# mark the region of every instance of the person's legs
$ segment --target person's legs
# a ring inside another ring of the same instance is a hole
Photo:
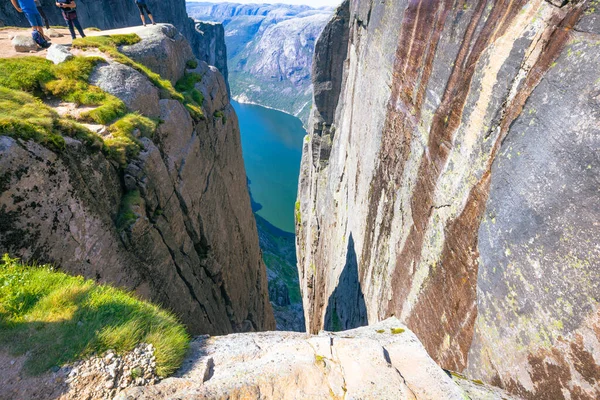
[[[145,20],[143,4],[135,2],[138,7],[140,13],[140,17],[144,26],[146,26],[146,24]]]
[[[46,29],[50,29],[50,27],[48,19],[42,7],[36,7],[38,11],[38,12],[42,18],[44,22]]]
[[[74,28],[73,21],[69,19],[64,20],[67,22],[68,26],[72,39],[76,39],[76,36]]]
[[[36,31],[39,32],[42,37],[43,38],[47,41],[50,39],[46,37],[44,33],[43,26],[42,28],[43,23],[41,15],[36,11],[31,12],[27,11],[24,11],[24,13],[29,22],[32,27],[32,31]]]
[[[156,25],[153,17],[151,12],[148,7],[147,4],[144,4],[144,6],[145,10],[153,25]]]
[[[77,29],[79,33],[82,38],[86,36],[85,35],[82,27],[76,16],[72,21],[73,24]]]

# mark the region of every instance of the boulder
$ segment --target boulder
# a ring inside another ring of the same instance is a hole
[[[169,80],[174,84],[184,75],[186,68],[187,61],[194,59],[194,56],[191,47],[182,34],[170,24],[160,24],[141,29],[136,32],[143,40],[134,45],[121,47],[121,52],[136,61],[143,64],[163,77]]]
[[[97,66],[90,76],[90,83],[115,96],[122,100],[129,109],[139,112],[149,117],[157,117],[160,115],[159,98],[159,91],[146,77],[132,68],[118,63],[109,63]]]
[[[59,64],[74,57],[73,55],[66,46],[58,44],[52,44],[48,49],[47,54],[45,58],[51,61],[55,64]]]
[[[25,52],[25,53],[33,51],[38,51],[39,47],[30,35],[16,35],[12,40],[12,44],[14,48],[17,52]]]
[[[45,30],[46,37],[47,36],[51,38],[56,38],[63,37],[64,35],[56,30],[52,28]]]

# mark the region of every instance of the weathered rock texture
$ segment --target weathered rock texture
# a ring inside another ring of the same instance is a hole
[[[600,287],[600,204],[598,192],[600,133],[600,8],[595,1],[570,1],[559,7],[546,1],[410,1],[378,2],[354,0],[344,2],[316,46],[315,60],[315,107],[304,149],[299,188],[300,210],[297,223],[297,247],[307,329],[313,333],[324,327],[346,329],[396,315],[414,331],[434,359],[444,368],[463,371],[528,398],[568,398],[591,399],[600,397]]]
[[[226,59],[225,43],[222,37],[212,35],[218,32],[218,28],[209,32],[204,29],[198,30],[196,24],[187,14],[184,0],[175,0],[166,2],[152,2],[148,4],[156,22],[163,22],[172,24],[179,30],[188,41],[195,55],[199,59],[217,67],[227,79],[227,71],[226,64],[221,63],[218,59]],[[141,25],[139,11],[134,1],[93,0],[95,1],[82,1],[77,3],[78,18],[84,28],[95,27],[103,30]],[[17,12],[9,2],[0,2],[0,26],[30,26],[24,14]],[[65,22],[60,10],[55,4],[55,0],[40,0],[45,13],[49,19],[50,25],[64,26]],[[205,45],[213,40],[214,44],[211,48]]]
[[[479,399],[510,399],[508,395],[497,390],[451,375],[437,366],[413,333],[408,330],[397,319],[393,318],[371,327],[358,329],[337,334],[323,333],[317,336],[278,332],[230,335],[221,337],[201,337],[192,342],[191,354],[176,377],[167,379],[154,386],[128,389],[117,396],[118,400],[179,398],[184,399],[358,399],[389,400],[414,399],[464,399],[466,392],[463,386],[472,393],[478,393]]]
[[[224,79],[216,68],[200,61],[197,70],[204,78],[195,87],[204,94],[205,120],[194,122],[182,104],[175,100],[159,99],[147,78],[127,67],[118,64],[100,65],[92,75],[98,85],[127,102],[130,107],[143,114],[158,117],[161,122],[153,139],[140,137],[144,150],[124,167],[113,165],[100,151],[89,149],[77,140],[67,138],[66,150],[56,153],[34,142],[25,142],[4,136],[0,140],[0,253],[61,265],[66,271],[135,290],[137,294],[161,304],[176,312],[194,333],[220,333],[272,329],[275,325],[267,291],[267,279],[247,190],[237,118],[230,104]],[[164,53],[173,57],[169,68],[174,69],[186,54],[174,53],[160,40],[144,41],[153,54]],[[127,92],[120,89],[134,85]]]

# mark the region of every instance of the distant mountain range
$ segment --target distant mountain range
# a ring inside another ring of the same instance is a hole
[[[306,6],[275,4],[250,4],[195,2],[187,2],[187,13],[194,19],[206,21],[221,22],[225,26],[228,56],[229,76],[232,95],[238,101],[258,104],[277,109],[295,115],[306,123],[312,102],[311,73],[314,44],[320,33],[332,15],[333,9],[329,7],[316,9]]]

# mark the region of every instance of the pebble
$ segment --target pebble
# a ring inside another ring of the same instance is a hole
[[[67,377],[66,382],[73,385],[79,382],[85,382],[84,378],[91,376],[100,374],[101,382],[98,391],[103,393],[101,397],[107,399],[112,399],[118,392],[131,386],[140,386],[158,383],[160,378],[155,373],[156,359],[154,355],[154,346],[147,344],[140,344],[132,351],[123,355],[116,354],[114,350],[109,350],[102,355],[96,356],[84,361],[79,361],[69,366],[66,366],[61,369],[65,377]],[[136,377],[134,380],[132,374]]]

